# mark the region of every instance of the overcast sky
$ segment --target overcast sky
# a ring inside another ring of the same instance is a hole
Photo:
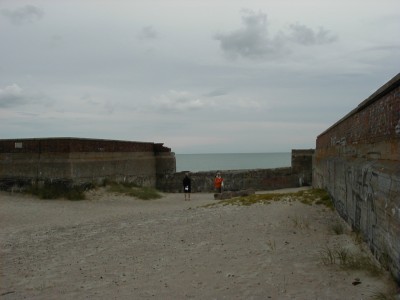
[[[400,71],[400,0],[311,0],[305,1],[267,0],[186,0],[76,1],[72,0],[14,1],[0,0],[0,138],[69,137],[112,139],[163,143],[177,153],[289,152],[293,149],[314,148],[316,137],[363,101]]]

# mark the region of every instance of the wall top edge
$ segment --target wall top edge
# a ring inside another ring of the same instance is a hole
[[[0,139],[0,142],[4,142],[17,141],[15,142],[24,141],[91,141],[112,142],[118,142],[131,143],[152,144],[158,144],[160,143],[148,142],[135,141],[121,140],[101,139],[92,138],[88,138],[68,137],[47,137],[45,138],[20,138],[4,139]]]
[[[51,137],[47,138],[27,138],[5,139],[0,139],[0,153],[13,153],[36,152],[40,153],[49,152],[61,152],[65,153],[78,152],[137,152],[141,151],[158,153],[172,152],[170,148],[165,147],[163,143],[145,142],[118,140],[97,139],[87,138],[63,137]]]
[[[325,134],[338,125],[350,117],[366,108],[367,107],[395,89],[399,87],[400,87],[400,73],[399,73],[391,79],[377,90],[370,96],[359,104],[357,107],[352,110],[342,118],[335,123],[323,132],[319,134],[317,138]]]

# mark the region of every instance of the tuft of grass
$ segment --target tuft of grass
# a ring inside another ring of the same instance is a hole
[[[337,235],[339,235],[344,234],[345,228],[342,223],[336,223],[331,225],[331,230]]]
[[[323,264],[326,265],[334,265],[336,262],[336,258],[335,251],[328,247],[326,247],[320,251],[320,258]]]
[[[275,251],[276,249],[276,244],[275,240],[269,240],[267,243],[267,244],[269,247],[271,251]]]
[[[162,196],[158,191],[153,188],[145,187],[139,187],[135,184],[131,183],[121,183],[111,182],[113,183],[109,183],[109,191],[111,192],[123,194],[143,200],[160,199]]]
[[[344,248],[340,248],[335,251],[335,252],[337,259],[338,257],[339,263],[340,265],[345,266],[349,263],[349,259],[351,259],[350,255],[348,250]]]

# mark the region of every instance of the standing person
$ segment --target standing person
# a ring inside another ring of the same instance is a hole
[[[189,176],[189,173],[186,173],[184,178],[183,181],[183,185],[185,201],[190,201],[191,185],[191,180]]]
[[[215,177],[214,182],[215,190],[216,188],[217,193],[221,193],[222,192],[223,182],[223,178],[222,178],[220,173],[218,172]]]

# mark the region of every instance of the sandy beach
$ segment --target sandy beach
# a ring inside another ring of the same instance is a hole
[[[7,299],[371,299],[378,294],[389,290],[390,284],[386,275],[375,277],[363,271],[342,270],[338,265],[325,265],[321,260],[324,249],[341,249],[357,250],[359,246],[351,234],[335,234],[332,230],[332,225],[342,222],[336,213],[320,205],[307,205],[289,198],[267,204],[256,204],[249,206],[220,205],[205,207],[209,203],[217,203],[211,194],[192,194],[192,201],[183,201],[183,194],[165,194],[161,199],[144,201],[120,195],[110,194],[101,189],[88,192],[88,200],[78,201],[56,200],[41,200],[22,194],[0,193],[0,228],[1,250],[0,299]],[[275,192],[297,191],[293,189]]]

